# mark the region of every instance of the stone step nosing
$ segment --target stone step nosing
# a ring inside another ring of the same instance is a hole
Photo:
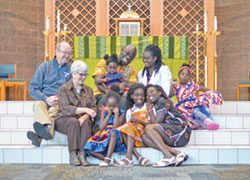
[[[30,145],[22,146],[0,146],[0,163],[24,163],[55,164],[69,164],[69,155],[67,146],[50,146],[38,148],[34,147]],[[250,152],[250,146],[203,146],[187,145],[186,147],[176,148],[177,149],[186,152],[190,157],[188,161],[183,164],[246,164],[250,164],[250,160],[248,157],[245,161],[244,157],[245,154]],[[151,148],[137,148],[138,152],[144,157],[150,160],[151,164],[158,161],[163,158],[162,153],[158,151]],[[112,153],[112,159],[121,160],[126,156],[117,153]],[[87,157],[89,162],[94,165],[99,165],[100,161],[92,157]],[[225,158],[224,153],[228,153],[232,155],[231,159],[228,163],[228,157]],[[20,155],[18,160],[16,158],[10,157],[14,155],[13,153]],[[31,153],[38,155],[34,159],[29,157]],[[133,156],[134,164],[138,165],[138,161]],[[58,157],[53,157],[54,154]]]
[[[192,130],[192,133],[201,132],[210,132],[214,133],[219,132],[245,132],[250,131],[250,128],[222,128],[220,129],[212,131],[214,130],[201,129],[203,130]],[[0,132],[4,131],[5,133],[5,131],[12,132],[22,132],[33,131],[33,128],[0,128]],[[57,131],[55,131],[58,133],[61,133]]]
[[[229,116],[250,116],[250,112],[245,112],[247,113],[212,113],[213,118],[214,117],[221,116],[231,117]],[[0,113],[0,116],[7,116],[5,117],[12,116],[34,116],[34,113]]]

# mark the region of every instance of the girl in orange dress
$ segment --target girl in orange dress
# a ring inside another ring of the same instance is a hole
[[[126,120],[127,122],[121,126],[117,128],[119,131],[123,133],[123,138],[125,142],[127,145],[127,151],[126,158],[125,158],[119,162],[114,163],[114,165],[121,166],[133,166],[132,153],[134,153],[138,160],[140,164],[140,165],[144,166],[148,165],[149,161],[138,154],[134,147],[145,147],[144,143],[143,142],[142,137],[144,134],[144,128],[147,124],[151,123],[147,108],[145,101],[145,86],[142,84],[137,83],[139,84],[136,84],[132,85],[128,92],[127,99],[128,111],[127,109],[126,116]]]

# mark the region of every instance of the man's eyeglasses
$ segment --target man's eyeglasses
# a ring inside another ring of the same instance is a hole
[[[58,50],[61,52],[65,55],[66,55],[70,56],[71,54],[71,52]]]

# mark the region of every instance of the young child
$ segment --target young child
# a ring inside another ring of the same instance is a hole
[[[177,102],[176,107],[179,111],[183,117],[187,119],[190,127],[192,129],[206,128],[209,130],[217,130],[219,127],[219,125],[213,122],[211,114],[209,111],[208,106],[210,104],[218,104],[216,105],[222,104],[223,100],[222,95],[217,91],[212,91],[199,85],[192,81],[190,81],[191,75],[191,69],[189,65],[184,63],[179,70],[179,76],[180,84],[178,84],[176,79],[172,81],[173,88],[171,88],[172,92],[171,91],[170,97],[176,95],[178,103]],[[198,90],[206,93],[198,96],[195,95]]]
[[[104,58],[106,61],[106,66],[107,72],[102,74],[101,76],[96,79],[96,84],[97,82],[98,89],[102,90],[104,93],[106,92],[105,89],[110,89],[112,85],[118,85],[121,83],[126,81],[125,79],[120,72],[118,72],[119,63],[118,58],[116,54],[112,54],[111,56],[105,55]],[[123,93],[124,90],[128,90],[126,88],[124,89],[119,89],[120,93]]]
[[[139,162],[141,166],[147,166],[149,162],[150,161],[146,159],[141,156],[134,148],[135,147],[145,147],[144,143],[143,142],[142,137],[144,134],[144,127],[148,124],[150,123],[150,118],[147,110],[145,101],[146,97],[145,92],[146,94],[146,89],[144,85],[139,83],[137,83],[132,85],[128,91],[127,98],[127,105],[128,109],[126,113],[126,119],[127,123],[126,123],[116,129],[123,133],[123,138],[125,142],[127,145],[127,151],[126,158],[118,162],[114,161],[114,165],[117,166],[132,166],[133,164],[132,155],[133,151],[135,155]]]
[[[96,124],[99,125],[100,130],[85,143],[84,148],[85,152],[88,154],[92,155],[104,161],[99,164],[101,166],[109,166],[111,162],[111,157],[113,152],[127,153],[126,152],[126,147],[124,143],[123,145],[121,141],[122,139],[121,134],[116,128],[121,125],[121,121],[120,118],[125,114],[120,111],[119,112],[118,106],[120,101],[120,97],[118,93],[113,91],[111,91],[107,94],[106,99],[106,107],[102,107],[100,120]]]

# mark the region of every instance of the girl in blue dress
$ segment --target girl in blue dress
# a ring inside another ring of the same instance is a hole
[[[128,88],[122,86],[124,86],[124,82],[128,82],[125,77],[124,78],[121,72],[120,74],[119,67],[119,61],[117,55],[115,53],[110,56],[106,55],[105,54],[104,58],[106,61],[106,66],[107,72],[104,73],[97,78],[96,79],[95,81],[98,88],[100,90],[104,93],[106,92],[106,90],[111,88],[111,86],[115,85],[120,88],[119,89],[120,93],[123,94],[123,92],[128,90]],[[121,89],[120,87],[124,87]]]
[[[101,160],[104,160],[98,165],[103,166],[109,166],[111,162],[111,157],[113,152],[119,152],[123,154],[126,153],[126,147],[124,143],[123,145],[121,133],[116,128],[121,125],[122,119],[124,115],[124,113],[119,110],[118,106],[120,101],[120,97],[118,93],[113,91],[111,91],[107,94],[106,99],[106,107],[103,106],[101,109],[101,115],[100,119],[97,123],[97,125],[99,125],[100,130],[96,132],[94,136],[93,136],[85,143],[84,148],[85,152]]]

